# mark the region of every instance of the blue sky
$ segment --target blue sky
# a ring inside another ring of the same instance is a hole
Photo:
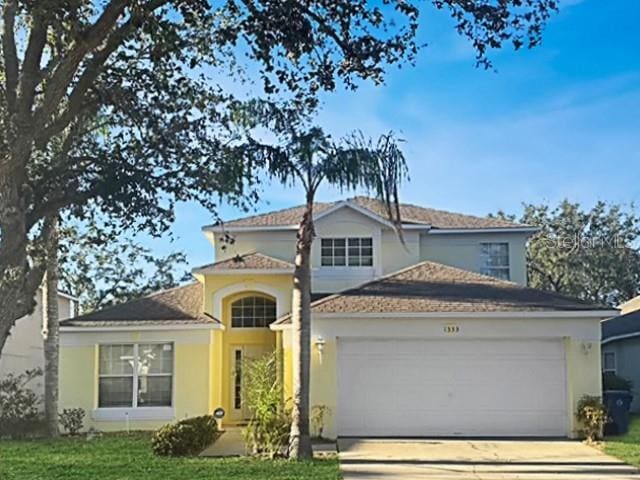
[[[491,54],[497,72],[474,68],[474,51],[451,29],[451,21],[441,12],[425,11],[419,38],[430,45],[421,52],[416,68],[391,69],[385,86],[366,85],[355,92],[340,92],[326,97],[317,122],[327,131],[338,138],[357,128],[373,138],[392,129],[407,142],[402,146],[409,163],[411,180],[402,190],[402,200],[436,208],[481,215],[501,209],[518,213],[522,202],[556,202],[566,197],[589,206],[598,200],[627,204],[640,201],[640,35],[637,30],[640,8],[639,0],[561,0],[561,10],[547,26],[542,45],[534,50],[517,52],[506,50]],[[174,240],[156,238],[149,243],[160,255],[177,249],[186,252],[192,267],[212,260],[212,250],[199,228],[211,221],[211,214],[197,205],[184,203],[178,207],[176,221],[171,231]],[[267,187],[255,211],[261,212],[298,204],[301,198],[299,190]],[[341,198],[342,194],[326,188],[319,193],[319,201]],[[229,207],[222,207],[221,215],[228,219],[243,215]]]

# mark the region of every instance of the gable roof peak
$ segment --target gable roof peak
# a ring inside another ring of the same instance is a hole
[[[497,218],[482,217],[429,208],[409,203],[400,203],[400,212],[403,223],[429,227],[435,230],[459,230],[468,231],[492,229],[503,230],[511,230],[518,229],[528,231],[536,231],[531,225],[520,224]],[[233,220],[218,225],[204,226],[205,230],[221,231],[239,229],[292,229],[297,227],[304,212],[305,204]],[[375,198],[361,195],[351,197],[331,202],[315,202],[314,207],[314,216],[319,217],[345,205],[350,206],[383,222],[387,222],[387,213],[383,202]]]

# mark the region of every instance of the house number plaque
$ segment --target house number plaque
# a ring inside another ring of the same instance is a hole
[[[444,333],[449,334],[455,334],[459,333],[460,329],[461,328],[457,325],[450,324],[443,326]]]

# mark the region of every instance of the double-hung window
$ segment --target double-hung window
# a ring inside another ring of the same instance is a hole
[[[98,408],[107,408],[170,407],[172,403],[173,375],[173,343],[160,343],[144,344],[125,344],[103,345],[99,346],[99,385]]]
[[[502,242],[498,243],[480,243],[481,258],[480,273],[505,280],[510,280],[509,249],[509,244],[506,242]]]
[[[346,238],[323,238],[321,241],[321,266],[327,266],[369,267],[373,265],[373,243],[371,237],[348,237]]]
[[[616,356],[615,352],[603,352],[603,358],[602,369],[604,373],[616,373]]]

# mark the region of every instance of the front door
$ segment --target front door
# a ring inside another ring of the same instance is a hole
[[[257,359],[272,353],[272,347],[261,345],[236,345],[231,347],[230,355],[231,375],[230,402],[231,408],[230,417],[232,421],[246,421],[250,419],[251,414],[245,403],[243,395],[243,380],[242,369],[244,360]]]

